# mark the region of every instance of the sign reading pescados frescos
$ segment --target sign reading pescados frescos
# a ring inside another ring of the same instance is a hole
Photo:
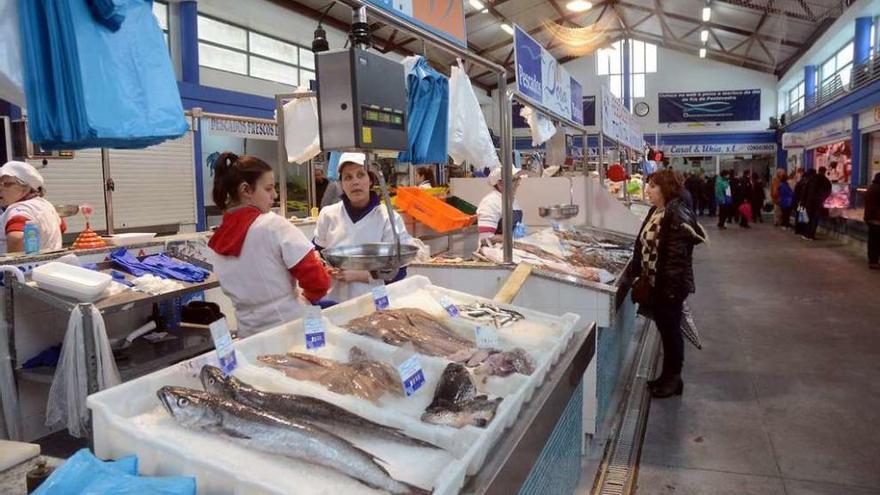
[[[583,125],[583,111],[582,102],[583,88],[558,62],[554,57],[518,26],[514,26],[514,39],[517,91],[525,98],[548,109],[565,118]]]
[[[698,92],[658,93],[659,123],[702,122],[753,121],[761,119],[761,89],[750,89],[748,90],[711,91]]]

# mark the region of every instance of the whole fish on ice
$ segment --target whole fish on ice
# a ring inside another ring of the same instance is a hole
[[[475,368],[474,374],[482,378],[484,382],[488,376],[498,376],[505,377],[515,373],[530,375],[535,371],[535,362],[523,348],[515,348],[509,351],[501,351],[497,349],[479,349],[473,352],[463,352],[450,357],[452,361],[464,364],[469,368]]]
[[[375,458],[345,440],[309,423],[286,418],[273,413],[256,409],[207,392],[175,386],[165,386],[156,392],[160,401],[176,422],[185,427],[224,435],[234,442],[254,450],[285,456],[324,466],[347,475],[371,487],[402,495],[424,491],[393,479],[383,467],[377,463]]]
[[[486,395],[477,395],[477,389],[464,365],[457,363],[451,363],[445,368],[435,392],[433,400],[421,417],[423,422],[460,428],[469,425],[480,427],[486,427],[494,418],[498,405],[502,402],[502,398],[489,399]]]
[[[274,393],[259,390],[232,376],[227,376],[218,368],[206,364],[201,370],[200,379],[206,391],[254,408],[278,414],[287,418],[300,419],[331,431],[336,431],[340,427],[350,428],[359,433],[366,433],[421,447],[436,447],[431,444],[407,436],[401,430],[370,421],[343,408],[317,398],[299,395]]]
[[[412,343],[417,352],[433,356],[449,356],[461,351],[475,347],[474,342],[459,335],[447,327],[439,320],[421,309],[409,308],[377,311],[365,316],[353,319],[342,326],[357,335],[365,335],[380,339],[385,343],[396,346],[401,346],[408,342]]]
[[[357,396],[375,402],[386,392],[403,396],[403,389],[399,376],[391,366],[371,359],[359,348],[353,347],[350,351],[349,363],[345,363],[308,354],[296,353],[260,355],[257,359],[260,363],[279,370],[292,378],[320,383],[324,385],[330,390],[337,393]]]

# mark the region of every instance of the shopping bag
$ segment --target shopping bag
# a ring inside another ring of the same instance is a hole
[[[744,217],[747,221],[752,222],[752,210],[751,206],[748,202],[744,202],[744,203],[740,205],[739,210],[740,215]]]
[[[805,224],[809,223],[809,216],[805,208],[801,207],[798,208],[798,212],[797,219],[798,223],[802,223]]]
[[[452,67],[449,82],[448,153],[455,163],[462,164],[465,160],[479,170],[486,168],[494,169],[500,166],[499,159],[478,100],[466,72],[460,63]]]

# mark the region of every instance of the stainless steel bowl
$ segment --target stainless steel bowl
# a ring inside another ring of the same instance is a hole
[[[575,204],[570,204],[566,205],[556,205],[544,207],[539,207],[539,217],[548,217],[559,220],[575,217],[579,212],[579,206]]]
[[[331,265],[337,268],[350,270],[386,271],[396,269],[411,263],[415,259],[419,248],[401,243],[399,257],[396,252],[397,246],[393,243],[369,243],[360,245],[335,248],[328,248],[323,250],[322,255]]]
[[[70,217],[76,215],[79,211],[79,205],[56,205],[55,208],[60,217],[64,218],[65,217]]]

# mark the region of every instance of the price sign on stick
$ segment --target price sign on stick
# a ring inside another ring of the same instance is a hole
[[[209,325],[210,332],[214,343],[221,369],[226,376],[230,374],[238,367],[231,335],[225,318],[222,318]]]
[[[373,281],[372,294],[375,308],[378,310],[384,310],[390,308],[390,301],[386,286],[383,281]]]
[[[425,376],[417,355],[413,355],[397,367],[403,386],[405,392],[408,397],[416,393],[425,383]]]
[[[457,307],[452,302],[448,297],[442,296],[439,301],[439,302],[449,315],[450,317],[454,318],[458,317],[460,313]]]
[[[479,325],[475,327],[475,340],[478,348],[485,349],[493,349],[498,347],[498,342],[499,342],[497,330],[493,326]]]
[[[320,307],[316,306],[308,307],[304,321],[304,336],[307,349],[317,349],[326,345],[326,329],[321,314]]]

